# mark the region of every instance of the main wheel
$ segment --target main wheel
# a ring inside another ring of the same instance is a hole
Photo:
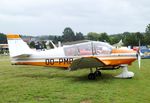
[[[96,78],[94,73],[90,73],[88,76],[88,79],[91,80],[95,80]]]
[[[101,72],[100,71],[96,71],[94,72],[95,76],[101,76]]]

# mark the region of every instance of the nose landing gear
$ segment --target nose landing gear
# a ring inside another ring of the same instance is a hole
[[[121,67],[123,71],[122,73],[114,77],[121,78],[132,78],[134,75],[134,73],[130,71],[128,71],[128,65],[124,65],[126,64],[122,65]]]

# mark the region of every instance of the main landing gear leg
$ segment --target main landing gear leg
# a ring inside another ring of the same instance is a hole
[[[95,70],[94,74],[92,68],[90,68],[90,72],[88,76],[88,79],[91,80],[95,80],[96,78],[96,76],[101,76],[101,72],[96,68],[96,72]]]
[[[95,76],[101,76],[101,73],[96,67],[96,71],[94,72]]]
[[[121,67],[123,71],[122,73],[114,77],[121,78],[131,78],[135,75],[133,74],[135,73],[128,71],[128,65],[122,65]]]
[[[88,79],[91,80],[95,80],[96,78],[95,74],[93,72],[92,68],[90,68],[90,72],[88,76]]]

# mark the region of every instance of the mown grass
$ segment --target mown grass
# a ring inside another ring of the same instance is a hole
[[[102,71],[102,78],[100,77],[93,81],[87,79],[87,75],[89,71],[90,70],[86,69],[70,72],[66,70],[55,68],[46,67],[26,66],[11,65],[8,57],[4,56],[0,56],[0,103],[149,103],[150,101],[150,60],[146,59],[142,61],[142,66],[141,70],[138,70],[138,66],[136,61],[133,65],[129,66],[129,70],[133,71],[135,74],[134,78],[130,79],[118,79],[113,77],[121,72],[121,70],[106,71]]]

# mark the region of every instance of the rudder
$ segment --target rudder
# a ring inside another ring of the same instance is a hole
[[[29,54],[30,53],[31,55],[32,51],[29,47],[26,42],[25,42],[20,38],[19,34],[7,34],[7,38],[8,44],[9,49],[10,57],[14,57],[22,54]]]

